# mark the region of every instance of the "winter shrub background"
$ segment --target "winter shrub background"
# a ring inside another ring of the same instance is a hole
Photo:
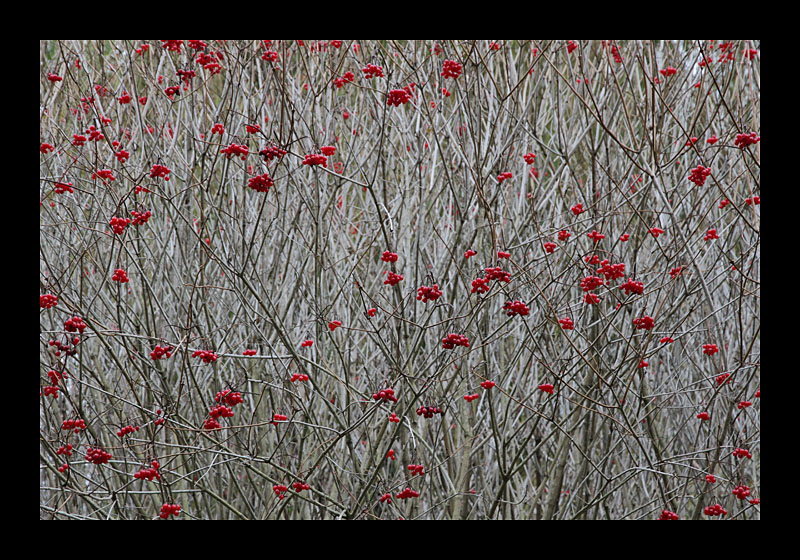
[[[546,41],[198,40],[40,41],[40,519],[759,519],[760,513],[760,45],[759,41]]]

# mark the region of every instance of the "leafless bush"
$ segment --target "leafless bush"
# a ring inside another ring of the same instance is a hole
[[[40,300],[40,517],[44,519],[158,519],[164,504],[180,504],[179,519],[657,519],[665,509],[683,519],[718,519],[703,508],[719,504],[729,519],[757,519],[760,478],[760,143],[760,120],[760,58],[755,41],[326,41],[40,41],[40,294],[57,296],[57,306]],[[325,146],[336,148],[324,166],[302,163]],[[423,303],[417,296],[419,287],[436,285],[442,296]],[[150,211],[148,221],[112,227],[111,218],[131,219]],[[468,346],[442,347],[450,333],[467,336]],[[86,460],[89,447],[111,454],[107,462]],[[86,330],[68,332],[65,322],[78,315]],[[475,279],[489,277],[487,293],[471,292]],[[222,152],[234,144],[248,147],[244,158]],[[528,314],[510,315],[504,304],[515,300]],[[172,349],[158,360],[150,356],[157,346]],[[378,394],[391,387],[397,401]],[[403,280],[388,285],[389,271]]]

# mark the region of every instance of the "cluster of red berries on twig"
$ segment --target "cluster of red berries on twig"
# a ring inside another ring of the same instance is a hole
[[[529,308],[524,302],[517,300],[512,301],[506,301],[502,309],[506,310],[506,316],[515,316],[517,315],[526,316],[529,314]]]
[[[737,134],[735,139],[734,144],[741,149],[744,149],[747,145],[752,145],[760,141],[760,137],[754,132],[747,134]]]
[[[163,358],[170,358],[172,354],[173,346],[167,346],[163,347],[157,344],[152,352],[151,350],[150,356],[154,361],[159,360]]]
[[[168,519],[171,514],[176,517],[180,514],[181,506],[176,504],[163,504],[161,510],[159,517],[163,519]]]
[[[57,305],[58,301],[57,295],[50,294],[40,295],[40,308],[44,308],[48,309],[53,307]]]
[[[393,286],[397,284],[403,280],[403,276],[395,273],[389,270],[387,274],[387,278],[384,282],[384,285],[389,285]]]
[[[372,395],[373,400],[381,400],[384,402],[397,402],[398,400],[396,396],[393,388],[387,388],[377,392]]]
[[[446,337],[442,339],[442,349],[452,349],[456,346],[460,346],[469,347],[469,342],[468,338],[464,335],[460,334],[450,333]]]
[[[432,418],[436,414],[444,415],[444,413],[440,407],[434,406],[421,406],[416,409],[417,415],[422,416],[426,418]]]
[[[116,281],[122,283],[126,283],[130,281],[125,270],[121,268],[115,270],[112,276],[112,281]]]
[[[117,432],[117,436],[121,438],[130,433],[135,433],[133,432],[139,431],[139,426],[128,425],[123,427]]]
[[[112,458],[112,455],[101,448],[96,448],[88,447],[85,458],[88,461],[94,464],[100,465],[101,464],[107,464],[108,460]]]
[[[78,419],[76,420],[64,420],[62,423],[62,430],[74,430],[75,433],[79,433],[81,430],[85,430],[87,428],[84,419]]]
[[[420,300],[424,303],[437,300],[442,294],[437,284],[435,284],[431,287],[425,286],[424,285],[418,288],[417,300]]]
[[[710,516],[725,516],[728,512],[722,506],[718,504],[713,505],[704,507],[703,511],[705,515]]]
[[[711,169],[699,165],[698,167],[691,169],[691,173],[689,177],[689,180],[699,186],[703,186],[707,177],[711,174]]]
[[[204,363],[211,363],[216,361],[218,357],[217,354],[211,351],[203,350],[197,350],[192,353],[192,358],[200,357]]]
[[[161,478],[159,471],[160,466],[158,461],[154,460],[151,464],[151,467],[142,469],[137,472],[133,475],[135,479],[139,479],[142,480],[146,479],[150,481],[154,479],[160,480]]]

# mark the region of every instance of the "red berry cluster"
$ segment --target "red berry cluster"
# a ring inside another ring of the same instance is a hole
[[[44,387],[43,388],[43,393],[45,397],[47,396],[51,396],[55,399],[59,398],[58,397],[59,386],[46,386]]]
[[[385,250],[381,256],[381,260],[385,262],[397,262],[398,258],[398,254]]]
[[[731,381],[727,378],[729,378],[731,374],[729,373],[723,373],[716,377],[715,379],[718,385],[721,385],[727,382],[729,383]]]
[[[664,76],[669,76],[673,75],[677,73],[677,69],[674,69],[676,68],[670,66],[665,69],[662,69],[658,71]]]
[[[543,246],[546,252],[552,254],[556,248],[558,246],[554,243],[550,242],[544,242]]]
[[[508,179],[511,179],[513,176],[511,172],[503,172],[498,175],[497,178],[499,184]]]
[[[150,356],[154,361],[159,360],[164,357],[170,358],[172,354],[173,346],[169,346],[161,347],[160,345],[156,345],[153,351],[151,351]]]
[[[474,250],[469,249],[464,253],[464,257],[468,259],[477,254]]]
[[[441,75],[445,78],[458,78],[462,71],[462,65],[452,60],[445,60],[443,64],[443,69]]]
[[[249,154],[249,149],[247,145],[240,145],[232,143],[227,147],[223,149],[219,152],[225,154],[227,159],[231,159],[232,156],[240,157],[244,162]]]
[[[705,515],[710,516],[723,516],[728,513],[720,504],[714,504],[716,505],[708,506],[704,507],[703,511]]]
[[[705,479],[707,483],[712,484],[716,483],[716,478],[713,474],[709,474],[705,476]]]
[[[342,326],[342,325],[341,321],[335,320],[328,323],[328,326],[331,331],[333,331],[338,327]]]
[[[390,449],[387,453],[386,459],[387,458],[393,461],[396,460],[395,453],[396,452],[392,449]]]
[[[468,338],[464,335],[460,334],[450,333],[442,340],[442,349],[452,349],[456,346],[460,346],[469,347],[469,342]]]
[[[663,229],[657,227],[649,228],[649,231],[656,239],[659,235],[664,233]]]
[[[716,229],[712,228],[707,231],[707,232],[704,236],[704,241],[712,240],[715,239],[719,239]]]
[[[66,420],[62,422],[62,430],[74,430],[75,433],[79,433],[82,430],[86,430],[86,425],[84,419],[79,419],[77,420]]]
[[[737,408],[741,410],[741,409],[746,408],[752,406],[752,402],[750,401],[741,401],[737,404]]]
[[[307,339],[309,340],[305,340],[301,343],[301,347],[309,347],[313,345],[313,340]]]
[[[442,409],[436,406],[420,406],[416,410],[417,415],[422,416],[426,418],[432,418],[434,414],[438,414],[443,415]]]
[[[571,208],[572,213],[576,216],[584,212],[584,211],[583,207],[581,203],[578,203]]]
[[[605,283],[602,278],[595,276],[587,276],[582,279],[580,285],[584,292],[588,292],[601,286]]]
[[[467,400],[465,401],[470,402],[474,400],[479,398],[481,396],[477,393],[470,395],[464,395],[464,400]]]
[[[154,478],[160,480],[161,476],[158,470],[160,467],[159,462],[155,460],[151,463],[152,467],[142,469],[137,472],[132,476],[136,479],[153,481]]]
[[[710,356],[718,352],[719,350],[718,346],[715,344],[705,344],[701,347],[703,347],[703,353]]]
[[[605,235],[600,233],[595,230],[591,230],[593,231],[589,233],[586,235],[596,243],[605,238]]]
[[[387,504],[391,504],[391,502],[392,498],[390,493],[386,493],[381,496],[379,500],[381,503],[386,502]]]
[[[751,198],[749,197],[745,199],[745,201],[747,205],[751,205],[755,204],[756,205],[760,205],[760,197],[756,195]]]
[[[200,357],[204,363],[211,363],[216,361],[218,357],[215,353],[211,351],[202,350],[198,350],[192,353],[192,357]]]
[[[750,459],[752,458],[752,454],[749,450],[742,448],[735,448],[732,454],[734,457],[739,458],[746,458]]]
[[[671,511],[667,510],[662,510],[661,515],[658,520],[677,520],[679,519],[677,514]]]
[[[285,495],[285,491],[286,493],[288,491],[288,487],[284,485],[273,485],[272,489],[278,498],[280,500],[284,499]]]
[[[487,293],[490,289],[490,279],[486,278],[479,277],[472,281],[471,293]]]
[[[131,220],[127,218],[116,217],[112,217],[109,223],[113,230],[115,234],[122,234],[127,226],[130,224]]]
[[[168,519],[171,514],[176,517],[180,514],[181,506],[176,504],[172,505],[173,504],[163,504],[161,510],[159,517],[163,519]]]
[[[293,374],[291,378],[291,382],[293,383],[299,380],[299,381],[303,382],[307,382],[309,379],[308,375],[304,374]]]
[[[704,411],[705,412],[698,413],[696,417],[702,421],[707,421],[711,418],[708,412]]]
[[[396,416],[396,415],[393,411],[389,417],[388,420],[391,422],[396,423],[400,423],[400,418]]]
[[[600,302],[600,297],[596,294],[592,293],[588,293],[584,295],[583,299],[584,303],[588,304],[589,305],[594,305]]]
[[[221,417],[226,418],[230,418],[234,416],[233,409],[221,404],[210,409],[209,418],[206,419],[204,423],[204,429],[211,430],[220,429],[221,427],[217,419]]]
[[[135,426],[129,425],[123,427],[117,432],[117,436],[121,438],[130,433],[133,433],[139,430],[139,426]]]
[[[529,307],[525,303],[518,300],[513,301],[506,301],[503,307],[504,310],[508,310],[506,311],[507,316],[513,316],[517,315],[526,316],[529,314]]]
[[[106,169],[101,169],[96,171],[96,172],[92,174],[92,179],[99,178],[105,183],[107,179],[109,181],[115,181],[112,170]]]
[[[132,211],[131,214],[133,216],[132,223],[133,226],[139,226],[144,224],[148,221],[152,214],[148,211],[141,213],[136,211]]]
[[[565,319],[559,319],[558,322],[560,323],[563,330],[573,330],[574,328],[574,324],[571,318],[567,317],[563,318]]]
[[[40,308],[44,308],[48,309],[53,307],[57,305],[58,301],[57,295],[49,294],[40,295]]]
[[[304,490],[309,490],[310,488],[311,487],[307,484],[299,481],[292,483],[292,486],[297,493],[298,493]]]
[[[384,282],[384,286],[387,284],[393,286],[397,284],[403,280],[403,276],[395,273],[391,271],[388,271],[387,278]]]
[[[67,192],[74,193],[74,191],[72,188],[73,182],[67,183],[55,182],[54,185],[56,194],[63,194]]]
[[[603,274],[607,280],[612,280],[620,278],[624,278],[625,264],[623,263],[611,264],[607,258],[600,262],[601,267],[597,271],[598,274]]]
[[[270,162],[273,158],[277,159],[281,159],[288,152],[273,145],[274,146],[268,146],[259,151],[259,156],[260,154],[264,158],[266,162]]]
[[[122,283],[126,283],[130,281],[125,270],[121,268],[115,270],[114,274],[112,276],[112,281],[116,281]]]
[[[737,134],[735,139],[734,144],[741,149],[744,149],[747,145],[752,145],[760,141],[760,137],[754,132],[747,134]]]
[[[321,165],[327,169],[327,157],[321,154],[306,154],[303,159],[302,165],[314,166],[315,165]]]
[[[395,395],[393,388],[387,388],[372,394],[373,400],[383,400],[383,402],[397,402],[398,400]]]
[[[243,351],[243,355],[246,356],[253,356],[257,354],[257,351],[253,349],[247,349]]]
[[[406,86],[406,88],[400,89],[394,89],[389,91],[387,98],[387,104],[393,106],[398,107],[402,104],[406,104],[411,100],[411,95],[410,86]]]
[[[751,493],[750,487],[743,485],[739,485],[734,488],[733,493],[738,499],[743,500],[748,497]]]
[[[480,386],[486,390],[489,390],[496,386],[496,382],[489,380],[485,380],[480,383]]]
[[[654,326],[654,321],[652,317],[645,315],[644,317],[633,319],[633,324],[636,325],[637,329],[651,330]]]
[[[95,464],[107,464],[108,460],[112,458],[112,455],[100,448],[96,448],[88,447],[85,458],[88,461]]]
[[[78,332],[82,334],[87,327],[87,326],[80,316],[75,316],[65,321],[65,330],[68,332]]]
[[[510,283],[510,273],[502,270],[500,266],[496,267],[489,267],[485,269],[486,277],[487,280],[497,280],[503,282]]]
[[[70,444],[65,445],[67,446],[63,446],[59,447],[56,453],[58,455],[72,456],[72,452],[73,446]]]
[[[265,174],[254,176],[248,180],[248,187],[258,192],[268,192],[270,187],[274,186],[274,182],[270,176],[266,172]]]
[[[374,77],[384,77],[382,66],[378,66],[368,63],[362,70],[365,79],[371,79]]]
[[[169,175],[171,173],[170,169],[165,166],[157,164],[154,164],[150,172],[150,178],[164,178],[165,181],[169,181],[170,178]]]
[[[699,186],[703,186],[707,177],[711,174],[711,169],[699,165],[699,166],[691,170],[691,173],[689,177],[688,176],[689,180]]]
[[[348,71],[342,77],[334,79],[334,84],[337,89],[342,87],[348,83],[352,83],[354,81],[355,77],[352,72]]]
[[[420,300],[424,303],[437,300],[442,294],[437,284],[435,284],[431,287],[425,286],[421,286],[418,290],[417,300]]]
[[[414,475],[424,476],[424,466],[422,465],[411,464],[407,466],[407,471],[408,469],[411,473],[412,478]]]
[[[551,394],[553,394],[554,390],[554,386],[553,385],[548,383],[549,384],[542,384],[538,386],[539,389],[544,392]]]
[[[526,164],[531,165],[533,164],[536,156],[532,152],[524,155],[523,154],[523,158]]]
[[[242,396],[240,392],[234,392],[230,389],[226,389],[219,392],[215,395],[215,401],[219,403],[223,403],[228,406],[231,407],[244,402]]]
[[[286,415],[278,414],[277,413],[273,415],[273,421],[270,423],[276,426],[278,425],[277,422],[283,421],[287,421],[288,417]]]
[[[626,295],[632,293],[640,295],[643,293],[643,283],[634,280],[629,277],[628,281],[620,285],[620,289],[625,291]]]
[[[402,491],[395,496],[399,499],[403,499],[403,500],[411,498],[415,498],[419,496],[419,493],[409,488],[407,488]]]
[[[511,255],[509,252],[502,251],[498,251],[497,255],[499,259],[500,258],[509,259]]]

